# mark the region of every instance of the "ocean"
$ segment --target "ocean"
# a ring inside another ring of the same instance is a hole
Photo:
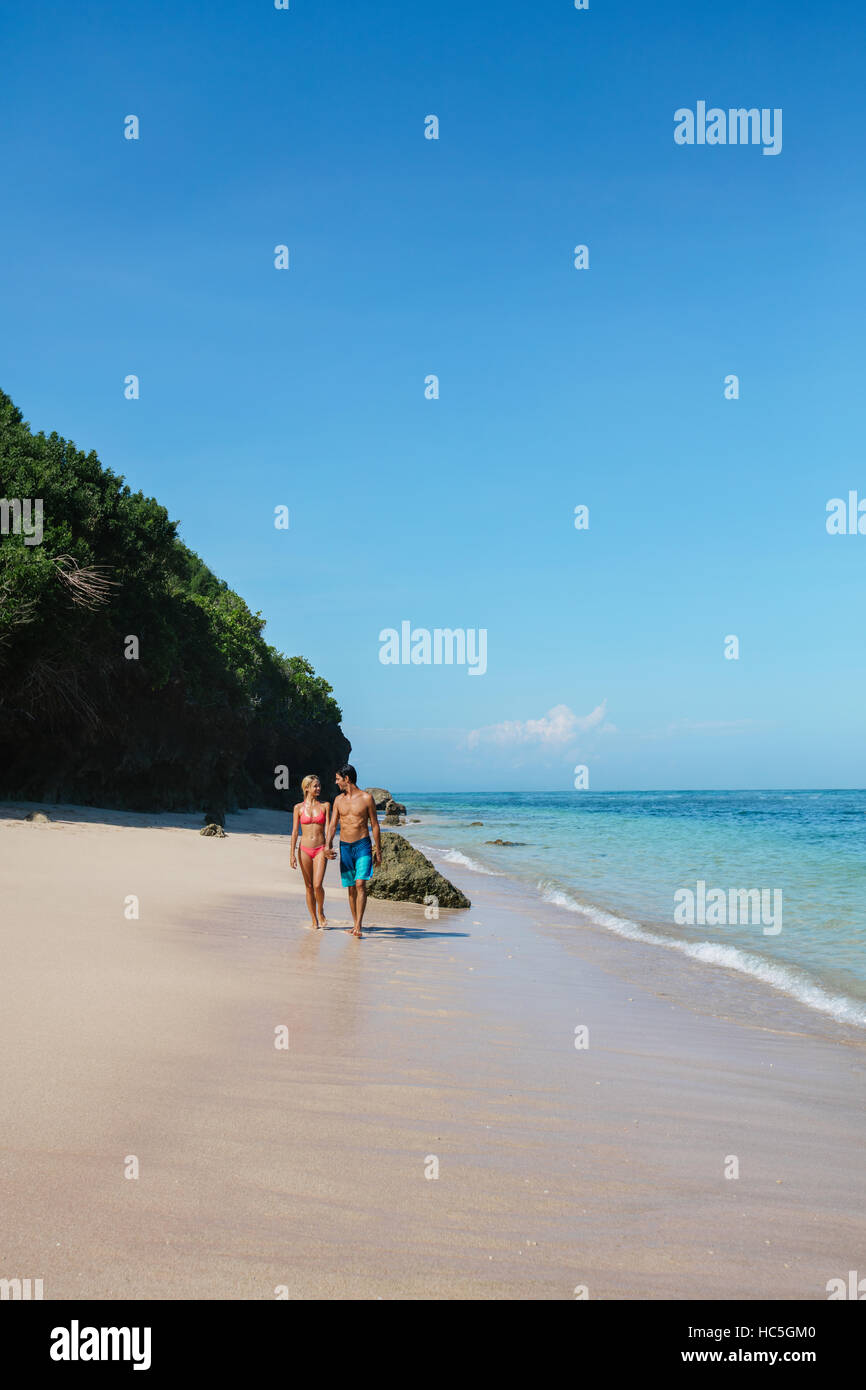
[[[492,875],[515,879],[547,903],[600,928],[686,954],[711,968],[722,966],[753,976],[840,1022],[866,1028],[866,791],[828,791],[537,793],[394,794],[421,823],[405,827],[413,843],[433,856],[471,896],[471,882]],[[507,847],[489,844],[496,839],[518,842]]]

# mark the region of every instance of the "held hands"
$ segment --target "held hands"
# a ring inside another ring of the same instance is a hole
[[[325,857],[329,859],[335,859],[337,856],[337,851],[331,848],[325,848],[324,853]]]

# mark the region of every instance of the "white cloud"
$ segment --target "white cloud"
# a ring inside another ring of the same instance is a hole
[[[513,747],[529,745],[558,749],[566,747],[577,739],[579,735],[600,726],[603,732],[614,732],[614,726],[603,723],[606,710],[606,700],[585,716],[578,716],[565,704],[556,705],[540,718],[523,721],[506,721],[473,730],[468,734],[467,743],[470,748],[476,748],[482,745],[495,745],[501,747]]]

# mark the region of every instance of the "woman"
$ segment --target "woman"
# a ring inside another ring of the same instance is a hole
[[[304,801],[294,806],[290,857],[291,869],[297,869],[296,846],[300,832],[300,858],[312,928],[316,930],[328,926],[324,911],[324,893],[323,882],[327,859],[335,856],[335,851],[328,852],[325,848],[325,836],[331,803],[319,803],[321,784],[318,776],[308,775],[303,779],[302,786]]]

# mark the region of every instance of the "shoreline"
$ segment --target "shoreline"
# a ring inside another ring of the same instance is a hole
[[[603,926],[584,911],[578,912],[547,900],[542,892],[507,874],[474,873],[469,869],[460,884],[473,901],[478,892],[497,893],[521,903],[528,919],[539,930],[552,933],[564,948],[601,964],[621,978],[653,984],[659,993],[668,993],[684,1006],[747,1025],[770,1027],[839,1042],[866,1049],[866,1027],[837,1018],[830,1012],[789,992],[785,987],[719,959],[707,959],[642,926],[643,936]],[[446,877],[456,865],[427,845],[422,850]],[[495,887],[495,879],[505,880]]]
[[[421,824],[407,824],[400,831],[446,875],[462,872],[464,892],[478,886],[493,888],[497,881],[522,898],[529,912],[543,921],[556,920],[563,929],[571,929],[575,939],[583,935],[595,941],[600,952],[610,954],[612,937],[645,949],[634,953],[654,978],[704,979],[698,989],[706,1007],[711,1007],[712,981],[717,981],[719,1015],[750,1019],[767,1007],[776,1013],[781,999],[795,1006],[796,1026],[819,1036],[866,1044],[866,1001],[845,982],[824,977],[797,960],[760,951],[760,936],[756,947],[704,937],[693,927],[690,935],[671,932],[669,923],[632,904],[626,909],[595,891],[592,895],[541,876],[533,882],[528,875],[497,866],[491,856],[484,863],[476,845],[459,843],[459,825],[454,825],[450,848],[430,843]],[[616,960],[627,962],[630,954],[615,953]],[[699,973],[683,968],[687,962],[698,967]]]
[[[855,1268],[866,1230],[862,1098],[866,1059],[861,1040],[813,1036],[790,1003],[733,1020],[707,1012],[695,982],[703,968],[690,961],[674,990],[647,974],[648,946],[563,922],[549,903],[532,904],[497,879],[466,883],[474,906],[427,921],[422,907],[371,899],[362,944],[335,928],[347,916],[337,874],[325,877],[331,931],[309,931],[301,886],[288,869],[285,815],[255,810],[226,818],[227,840],[199,837],[200,819],[49,807],[50,825],[28,825],[0,807],[0,874],[4,899],[4,1008],[0,1029],[10,1080],[2,1103],[4,1274],[45,1278],[45,1298],[272,1298],[283,1285],[291,1298],[568,1299],[584,1284],[591,1298],[826,1298],[826,1281]],[[138,893],[140,919],[124,921],[123,900]],[[129,1154],[141,1161],[138,1181],[122,1176]],[[588,1028],[588,1048],[575,1048],[575,1026]],[[725,1161],[740,1163],[739,1180],[724,1178]],[[279,1027],[288,1028],[288,1049],[273,1046]],[[440,1177],[424,1177],[434,1157]]]

